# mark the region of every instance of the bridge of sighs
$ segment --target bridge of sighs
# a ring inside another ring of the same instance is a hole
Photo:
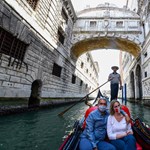
[[[73,45],[71,51],[73,55],[77,58],[84,53],[92,50],[101,49],[117,49],[131,53],[133,56],[137,57],[139,54],[141,50],[141,44],[143,40],[142,27],[141,21],[140,20],[140,16],[133,11],[128,10],[125,8],[119,8],[114,5],[107,3],[99,5],[97,7],[93,8],[87,8],[77,13],[77,19],[74,25],[72,43]]]

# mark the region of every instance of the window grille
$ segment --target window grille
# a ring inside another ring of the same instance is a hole
[[[129,21],[128,24],[129,27],[132,28],[137,28],[138,27],[138,23],[140,22],[134,21]]]
[[[90,27],[96,27],[97,22],[95,21],[90,21]]]
[[[35,10],[38,2],[40,0],[26,0],[29,5],[30,5],[33,10]]]
[[[10,56],[9,59],[8,67],[9,65],[14,66],[12,65],[17,64],[16,67],[17,69],[19,66],[19,70],[21,68],[22,64],[23,63],[27,66],[28,65],[24,62],[23,62],[24,58],[27,46],[29,45],[21,41],[14,36],[10,33],[1,28],[0,29],[0,54],[4,54]],[[13,58],[15,59],[12,59]],[[27,69],[28,71],[28,68]]]
[[[123,27],[123,21],[117,21],[116,23],[116,27],[120,27],[119,28]]]

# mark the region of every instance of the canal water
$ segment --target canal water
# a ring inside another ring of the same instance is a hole
[[[63,138],[69,131],[72,127],[76,119],[80,119],[85,111],[88,107],[83,103],[80,103],[74,107],[63,116],[65,117],[58,117],[60,116],[56,115],[69,106],[56,107],[48,109],[36,111],[28,112],[20,114],[5,116],[1,116],[0,119],[0,150],[58,150],[58,149],[62,142]],[[146,123],[150,124],[150,108],[142,105],[132,104],[134,103],[129,103],[127,104],[134,118],[138,116],[143,119]]]

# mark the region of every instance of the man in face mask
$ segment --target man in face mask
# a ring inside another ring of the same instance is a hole
[[[114,146],[109,143],[105,141],[106,133],[107,119],[109,115],[109,114],[106,109],[107,107],[107,100],[106,100],[102,98],[98,100],[98,108],[90,113],[86,120],[86,125],[84,130],[81,136],[80,144],[79,145],[79,149],[82,150],[116,150]]]

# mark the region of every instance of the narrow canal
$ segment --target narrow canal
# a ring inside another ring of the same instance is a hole
[[[37,111],[28,112],[20,114],[7,116],[1,116],[0,119],[0,150],[58,150],[59,146],[60,146],[62,141],[62,137],[64,137],[71,128],[73,125],[75,120],[81,118],[83,113],[89,107],[85,106],[82,102],[74,107],[62,117],[57,116],[58,113],[64,110],[67,106],[57,107],[49,109]],[[126,104],[128,105],[134,118],[137,116],[141,117],[146,123],[150,124],[150,111],[149,107],[144,106],[131,103]]]

